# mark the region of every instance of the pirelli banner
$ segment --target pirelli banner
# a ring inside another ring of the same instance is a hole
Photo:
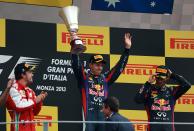
[[[120,101],[120,113],[127,117],[132,121],[138,121],[142,122],[147,121],[147,115],[143,105],[139,105],[134,102],[134,97],[138,89],[147,81],[149,76],[153,74],[158,65],[166,65],[170,67],[172,71],[182,75],[192,83],[192,88],[177,101],[175,111],[175,122],[194,122],[194,69],[194,32],[186,31],[160,30],[151,30],[135,29],[119,28],[90,26],[80,26],[79,35],[88,49],[85,53],[80,56],[83,64],[88,70],[88,61],[91,55],[98,53],[103,55],[108,64],[106,64],[104,71],[108,70],[116,64],[124,48],[123,36],[125,32],[130,32],[133,36],[132,40],[133,44],[130,54],[129,60],[125,69],[110,90],[109,96],[116,96]],[[20,21],[0,19],[0,95],[5,88],[8,78],[13,78],[13,69],[18,63],[25,62],[35,65],[34,82],[31,88],[38,94],[42,91],[47,91],[49,95],[47,99],[44,101],[44,105],[39,115],[35,117],[35,120],[41,121],[42,120],[82,120],[82,116],[81,95],[71,66],[70,47],[70,37],[66,27],[62,24],[56,24]],[[49,131],[62,131],[65,129],[69,131],[82,131],[82,124],[55,124],[49,123]],[[0,121],[10,121],[9,115],[4,107],[0,107]],[[193,131],[194,127],[190,126],[176,126],[176,131],[181,131],[186,128],[189,131]],[[142,124],[134,125],[136,131],[146,131],[147,126]],[[37,131],[41,131],[43,127],[42,123],[37,123],[36,126]],[[9,131],[9,125],[6,126],[0,126],[0,130],[4,131],[5,130]]]

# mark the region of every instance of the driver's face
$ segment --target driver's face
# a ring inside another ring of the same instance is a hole
[[[167,78],[163,78],[156,76],[156,83],[157,85],[161,85],[161,86],[166,84],[167,80]]]
[[[26,71],[25,75],[25,79],[29,85],[30,84],[33,82],[33,75],[32,71]]]
[[[96,75],[100,75],[102,73],[104,64],[102,63],[91,63],[90,66],[90,68],[93,74]]]

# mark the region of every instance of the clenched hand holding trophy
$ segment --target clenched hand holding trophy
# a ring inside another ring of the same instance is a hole
[[[62,8],[59,12],[59,16],[62,18],[65,23],[66,27],[67,27],[71,37],[71,44],[70,42],[71,48],[71,53],[74,54],[78,54],[82,53],[86,50],[86,46],[84,45],[83,44],[82,40],[77,36],[78,28],[78,20],[79,8],[76,6],[69,6]]]

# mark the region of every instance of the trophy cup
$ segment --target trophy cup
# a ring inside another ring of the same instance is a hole
[[[63,8],[59,11],[59,15],[63,20],[64,21],[67,28],[70,34],[71,40],[70,44],[71,46],[71,53],[74,54],[78,54],[82,53],[86,50],[86,46],[84,45],[83,44],[82,40],[77,36],[78,28],[78,18],[79,8],[76,6],[68,6]]]

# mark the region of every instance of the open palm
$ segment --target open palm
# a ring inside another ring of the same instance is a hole
[[[132,44],[131,39],[132,39],[132,35],[131,37],[130,33],[125,33],[125,47],[128,49],[130,49]]]

